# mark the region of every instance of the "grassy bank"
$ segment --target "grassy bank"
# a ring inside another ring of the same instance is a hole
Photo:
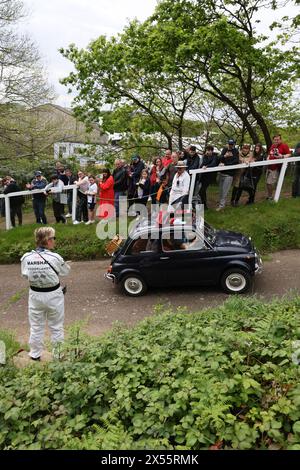
[[[0,373],[0,449],[117,449],[121,450],[130,449],[300,449],[300,393],[299,382],[300,298],[292,298],[265,304],[253,298],[232,298],[222,306],[193,314],[166,312],[149,318],[130,330],[118,328],[101,338],[93,338],[80,334],[75,328],[62,352],[62,360],[46,364],[31,364],[25,369],[12,369],[9,379]]]
[[[263,202],[250,206],[241,206],[237,208],[227,208],[222,212],[217,212],[213,210],[208,210],[205,215],[207,221],[217,228],[239,231],[252,237],[256,246],[264,255],[278,250],[292,248],[300,248],[300,199],[283,199],[277,203]],[[95,226],[87,226],[83,224],[75,226],[69,224],[65,226],[55,225],[57,233],[57,249],[65,259],[76,260],[84,260],[99,259],[104,256],[105,252],[104,248],[107,242],[97,239]],[[1,264],[18,262],[24,252],[33,248],[33,231],[36,225],[28,225],[9,231],[0,231],[0,260]]]

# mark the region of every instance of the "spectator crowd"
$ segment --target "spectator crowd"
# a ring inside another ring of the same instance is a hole
[[[97,219],[107,219],[114,216],[120,217],[120,198],[126,197],[129,208],[134,202],[146,206],[150,200],[152,206],[163,202],[173,207],[179,202],[183,204],[187,202],[191,183],[190,171],[196,169],[207,169],[215,167],[228,167],[242,163],[260,162],[267,159],[274,160],[274,164],[267,166],[251,166],[240,169],[223,169],[218,172],[219,184],[219,200],[216,211],[224,210],[228,199],[233,207],[238,206],[241,197],[244,192],[248,195],[247,204],[254,204],[258,184],[264,172],[268,200],[272,200],[274,189],[279,176],[281,165],[275,163],[276,159],[292,156],[300,156],[300,142],[292,154],[288,145],[283,142],[280,135],[274,135],[272,147],[266,153],[261,143],[252,146],[246,143],[238,148],[234,140],[230,139],[220,153],[215,152],[213,145],[208,145],[201,156],[192,144],[183,151],[166,150],[163,156],[154,157],[152,162],[144,162],[139,155],[134,155],[129,164],[124,160],[117,158],[114,163],[114,171],[106,167],[98,176],[87,174],[83,169],[74,174],[69,168],[65,168],[58,162],[49,182],[40,171],[36,171],[32,180],[25,185],[28,190],[42,190],[42,192],[32,194],[33,211],[38,224],[47,224],[45,209],[47,197],[51,196],[53,211],[56,222],[65,224],[67,219],[72,217],[73,201],[73,191],[65,191],[66,187],[75,184],[77,188],[76,215],[75,225],[82,223],[87,225],[94,224]],[[215,182],[217,172],[205,172],[197,175],[194,192],[194,199],[208,208],[207,189]],[[25,202],[24,195],[10,197],[10,210],[11,224],[15,228],[17,216],[19,225],[22,225],[22,206]],[[22,190],[10,175],[0,179],[0,193],[7,194],[17,192]],[[300,161],[296,163],[292,191],[292,197],[300,197]],[[1,217],[5,215],[4,199],[0,198]]]

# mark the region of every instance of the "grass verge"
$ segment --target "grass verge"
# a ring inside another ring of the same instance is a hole
[[[300,248],[300,199],[282,199],[277,203],[263,202],[250,206],[241,206],[237,208],[228,207],[222,212],[217,212],[213,210],[208,210],[205,215],[207,221],[215,227],[241,232],[252,237],[257,248],[263,255],[284,249]],[[57,233],[57,251],[67,260],[84,260],[101,259],[105,254],[105,246],[107,241],[97,239],[95,226],[86,226],[82,224],[75,226],[69,225],[54,225]],[[37,225],[28,225],[8,231],[0,231],[0,264],[6,264],[19,262],[21,256],[27,251],[34,248],[33,237],[33,232]]]

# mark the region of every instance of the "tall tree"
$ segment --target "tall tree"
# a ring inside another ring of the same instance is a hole
[[[143,39],[143,27],[135,20],[124,31],[120,36],[109,39],[102,36],[90,44],[87,50],[79,50],[75,45],[71,45],[66,49],[61,49],[61,53],[73,63],[76,70],[61,82],[79,91],[78,95],[74,101],[74,111],[82,119],[87,122],[97,121],[103,105],[111,104],[115,108],[119,106],[132,105],[151,118],[154,124],[165,137],[168,143],[168,147],[172,149],[173,143],[182,149],[182,131],[184,119],[195,97],[196,87],[192,84],[182,82],[177,74],[165,73],[155,67],[146,65],[150,56],[156,53],[151,44]]]
[[[19,34],[16,30],[16,25],[25,15],[24,7],[22,2],[18,0],[0,0],[0,103],[19,103],[31,106],[38,104],[48,99],[53,93],[44,77],[45,75],[40,59],[39,53],[35,45],[28,36]]]
[[[1,145],[0,149],[1,159],[14,156],[20,154],[20,139],[24,140],[25,136],[21,136],[22,129],[25,129],[24,123],[26,110],[32,106],[51,100],[53,97],[53,91],[47,81],[37,48],[28,36],[19,34],[17,30],[17,25],[26,15],[24,8],[23,2],[19,0],[0,0],[0,131]]]
[[[262,0],[163,0],[158,4],[155,14],[145,23],[144,32],[150,43],[155,43],[155,54],[161,56],[163,63],[161,70],[166,72],[177,73],[186,83],[215,98],[229,107],[232,111],[243,123],[253,142],[257,142],[261,131],[268,146],[272,143],[266,119],[267,104],[284,103],[286,98],[292,91],[299,69],[297,62],[298,52],[295,44],[288,49],[281,47],[264,35],[258,33],[256,29],[260,11],[265,8],[275,8],[278,2]]]

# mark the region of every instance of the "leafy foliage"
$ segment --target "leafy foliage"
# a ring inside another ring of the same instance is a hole
[[[175,136],[181,149],[184,118],[207,99],[216,100],[243,124],[243,135],[247,132],[253,142],[258,142],[262,136],[268,148],[272,142],[270,129],[276,126],[289,127],[295,118],[295,89],[299,77],[298,46],[288,43],[293,32],[281,34],[273,41],[269,33],[269,25],[265,24],[265,36],[259,33],[256,23],[261,21],[261,11],[280,7],[279,2],[258,0],[219,0],[215,1],[199,0],[164,0],[159,2],[153,15],[144,22],[132,21],[118,36],[108,39],[103,36],[92,42],[86,50],[78,49],[73,43],[66,49],[61,49],[61,53],[73,63],[75,70],[61,82],[78,94],[74,100],[75,110],[80,118],[88,122],[98,121],[101,106],[108,104],[118,107],[133,106],[149,117],[167,139],[170,147]],[[273,30],[280,25],[272,24]]]
[[[300,447],[299,365],[295,356],[295,341],[300,340],[299,308],[300,297],[264,305],[256,299],[232,298],[221,307],[191,315],[169,311],[146,320],[130,331],[118,327],[103,338],[91,338],[74,331],[61,354],[63,360],[45,365],[35,364],[24,370],[19,370],[8,381],[0,377],[0,447],[6,449],[206,449],[218,442],[218,446],[225,449],[259,449],[272,448],[295,449]]]

